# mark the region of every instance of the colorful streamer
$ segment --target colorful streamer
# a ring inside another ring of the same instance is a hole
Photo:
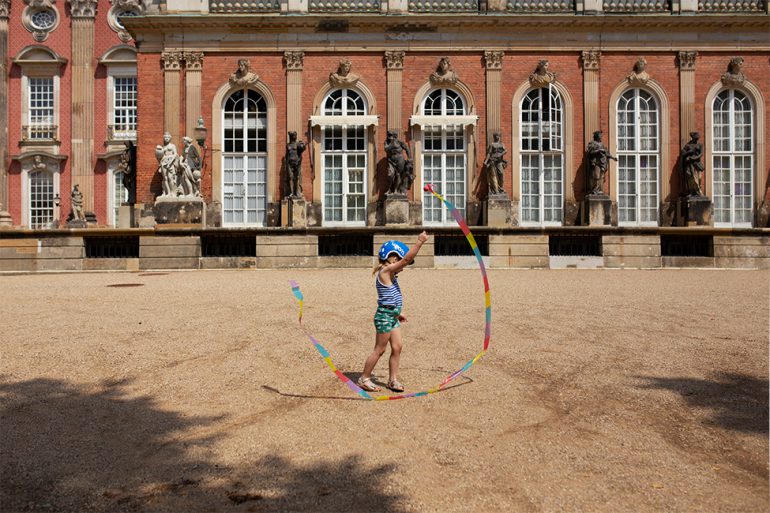
[[[372,396],[347,377],[334,365],[329,353],[311,333],[307,330],[302,322],[303,314],[304,297],[297,282],[292,280],[289,282],[293,293],[299,304],[299,311],[298,320],[304,332],[334,374],[352,390],[366,400],[374,400],[378,401],[395,400],[425,396],[440,391],[456,378],[464,373],[486,353],[490,342],[491,328],[491,299],[488,279],[484,263],[476,242],[465,220],[455,206],[434,190],[431,185],[426,185],[424,190],[431,193],[445,204],[462,231],[470,245],[478,262],[484,285],[485,307],[485,324],[483,349],[459,369],[446,377],[436,386],[428,390],[391,396],[384,395],[378,396]]]

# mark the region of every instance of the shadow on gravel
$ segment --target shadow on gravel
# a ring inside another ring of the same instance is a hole
[[[270,456],[254,462],[234,467],[219,465],[212,447],[228,428],[221,417],[194,417],[160,408],[153,398],[128,394],[129,381],[84,386],[57,380],[40,379],[10,383],[7,376],[0,376],[0,507],[2,511],[87,512],[319,511],[376,511],[399,513],[401,497],[384,491],[384,478],[396,471],[394,466],[366,467],[357,456],[299,466],[279,456]],[[253,443],[274,443],[267,439]]]
[[[768,380],[735,373],[719,373],[711,379],[671,378],[662,378],[643,376],[634,376],[649,383],[641,387],[670,390],[679,393],[691,407],[712,410],[712,416],[709,420],[708,424],[731,430],[763,434],[768,435]]]

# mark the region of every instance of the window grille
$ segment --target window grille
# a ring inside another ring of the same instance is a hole
[[[256,236],[252,235],[203,235],[201,238],[201,248],[203,257],[256,257]]]
[[[135,139],[137,127],[137,77],[114,77],[113,122],[113,136],[117,139]]]
[[[84,237],[84,241],[86,258],[139,258],[139,236],[127,236],[125,237]]]
[[[28,78],[28,113],[29,119],[28,132],[25,136],[30,140],[54,140],[56,137],[56,132],[54,124],[55,120],[54,91],[54,80],[51,76],[42,78]]]
[[[50,228],[54,221],[55,205],[54,178],[53,173],[46,171],[38,171],[29,174],[29,198],[30,228],[35,229]]]
[[[319,235],[318,240],[318,248],[319,256],[372,256],[373,246],[373,236],[370,234],[343,234],[341,235]]]
[[[459,235],[454,235],[436,234],[434,237],[434,256],[475,256],[465,236]],[[482,256],[489,256],[489,245],[488,241],[489,237],[486,235],[476,235],[474,238],[477,244],[479,251]]]
[[[713,257],[713,236],[707,235],[700,236],[696,235],[661,235],[661,255],[664,257]]]
[[[549,256],[602,256],[602,239],[600,235],[568,235],[549,235]]]

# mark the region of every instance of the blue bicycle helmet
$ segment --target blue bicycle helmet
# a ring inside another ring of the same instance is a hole
[[[409,249],[405,244],[399,241],[395,240],[389,240],[382,245],[378,253],[378,256],[381,261],[387,260],[390,255],[394,253],[400,258],[403,259],[407,253]]]

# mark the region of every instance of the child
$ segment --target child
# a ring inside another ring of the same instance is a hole
[[[375,267],[372,274],[377,276],[375,282],[378,295],[378,305],[374,318],[374,322],[377,334],[373,351],[366,360],[363,372],[358,380],[358,385],[363,389],[370,392],[375,392],[381,390],[371,379],[372,372],[379,359],[383,354],[389,341],[391,346],[391,353],[389,361],[389,377],[387,388],[395,392],[404,392],[404,387],[397,378],[402,342],[400,327],[400,322],[407,322],[406,316],[401,315],[402,297],[396,276],[408,265],[412,263],[424,242],[428,240],[427,234],[423,231],[418,237],[417,243],[410,249],[400,241],[390,240],[383,244],[378,252],[379,262]]]

